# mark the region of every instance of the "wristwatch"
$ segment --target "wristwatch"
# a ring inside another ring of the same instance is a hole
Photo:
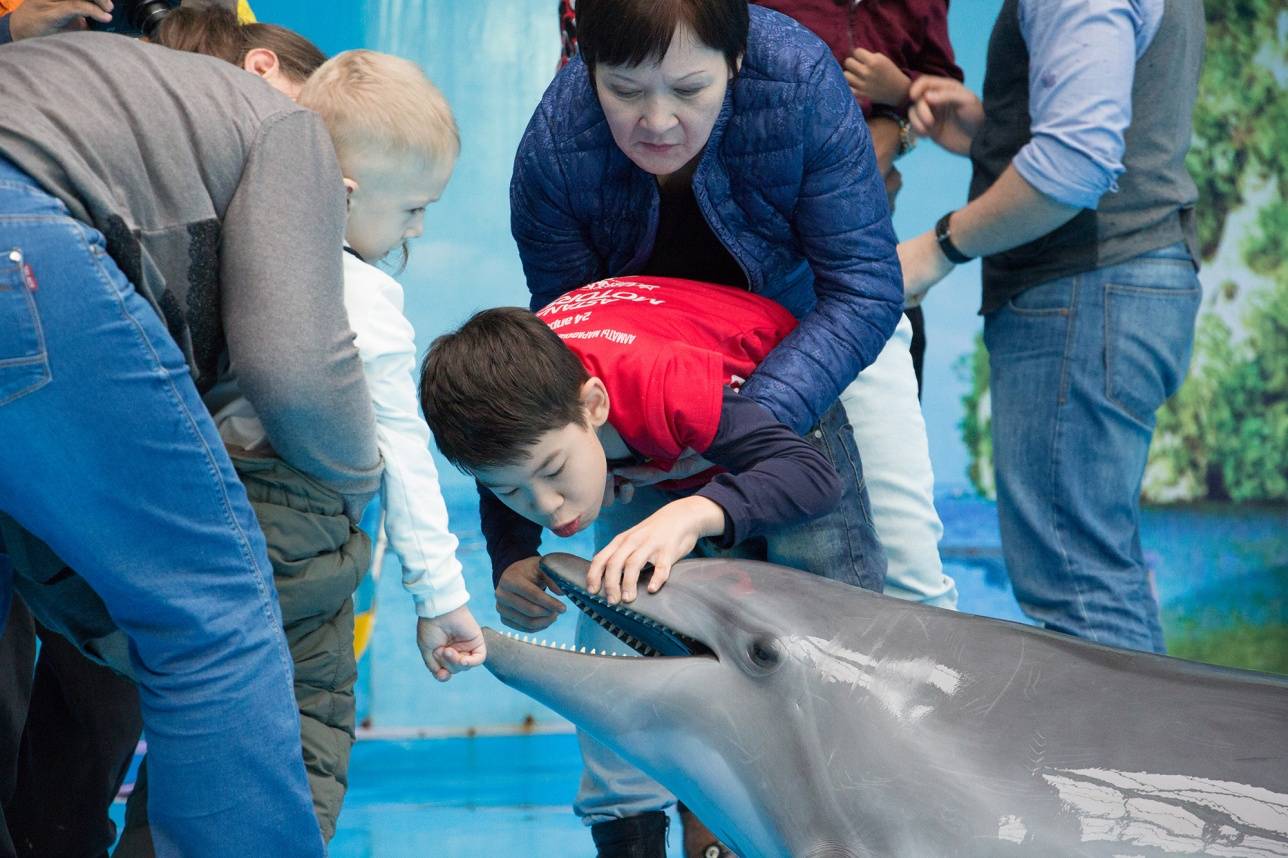
[[[899,142],[896,155],[897,159],[911,151],[916,145],[917,139],[911,128],[908,119],[901,117],[897,117],[899,129]]]
[[[950,211],[941,217],[936,224],[934,231],[939,248],[947,259],[955,265],[959,265],[970,261],[973,258],[964,254],[952,243],[950,229],[950,218],[954,212]]]

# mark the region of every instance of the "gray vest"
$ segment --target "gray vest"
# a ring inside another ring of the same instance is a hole
[[[1167,0],[1158,33],[1136,65],[1132,93],[1132,121],[1125,134],[1124,173],[1118,180],[1118,191],[1103,195],[1096,210],[1083,210],[1067,223],[1036,240],[983,260],[983,313],[994,311],[1019,292],[1043,282],[1127,261],[1140,254],[1184,240],[1198,260],[1193,208],[1199,194],[1184,164],[1192,133],[1191,121],[1202,61],[1205,34],[1202,0]],[[983,95],[986,119],[973,140],[970,156],[974,167],[969,198],[975,199],[990,187],[1031,137],[1029,107],[1029,54],[1018,24],[1018,0],[1005,0],[990,38]]]

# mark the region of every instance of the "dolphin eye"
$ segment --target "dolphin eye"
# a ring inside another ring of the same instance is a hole
[[[781,652],[777,641],[772,638],[757,638],[751,642],[749,654],[752,662],[756,667],[767,671],[772,670],[778,666],[781,660]]]

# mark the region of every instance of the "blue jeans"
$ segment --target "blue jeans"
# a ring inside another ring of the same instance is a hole
[[[1184,245],[1178,244],[1138,256],[1127,262],[1028,288],[985,319],[985,343],[989,351],[993,446],[1003,552],[1016,596],[1025,613],[1048,628],[1109,645],[1155,652],[1165,651],[1157,603],[1139,541],[1139,496],[1157,409],[1179,387],[1188,367],[1201,291],[1194,267]]]
[[[718,549],[708,540],[700,540],[694,555],[764,560],[879,592],[884,584],[886,558],[874,526],[853,431],[840,404],[834,404],[806,439],[833,463],[841,477],[843,488],[841,500],[832,512],[811,521],[778,529],[728,549]],[[653,811],[664,811],[676,801],[668,790],[579,729],[577,734],[585,768],[573,810],[589,825]],[[638,489],[632,503],[606,508],[595,523],[596,548],[604,546],[618,533],[633,526],[680,495],[649,488]],[[576,635],[576,646],[622,652],[626,645],[585,615],[579,614]]]
[[[159,855],[237,856],[256,855],[319,856],[325,853],[304,773],[291,667],[262,533],[182,356],[154,309],[134,290],[105,251],[103,238],[13,166],[0,158],[0,439],[0,509],[41,540],[89,583],[130,641],[131,668],[139,684],[153,783],[151,809]]]

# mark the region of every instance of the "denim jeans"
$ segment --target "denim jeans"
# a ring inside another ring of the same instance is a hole
[[[13,166],[0,159],[0,439],[0,509],[41,540],[91,585],[130,640],[131,667],[137,680],[152,765],[152,812],[160,855],[238,856],[253,855],[316,856],[325,853],[304,774],[291,669],[262,533],[181,354],[152,306],[135,291],[105,251],[103,238]],[[37,618],[57,628],[57,617]]]
[[[715,547],[709,540],[700,540],[694,555],[706,557],[733,557],[768,561],[878,592],[882,590],[887,560],[875,531],[852,427],[846,421],[844,409],[837,403],[805,438],[835,465],[844,485],[841,500],[833,511],[812,521],[780,528],[726,550]],[[676,800],[668,790],[579,729],[578,738],[585,768],[573,809],[587,825],[669,808]],[[643,487],[629,504],[612,506],[602,511],[595,525],[596,548],[604,546],[618,533],[633,526],[680,495]],[[578,647],[624,651],[627,646],[584,614],[578,616],[576,642]]]
[[[1046,627],[1108,645],[1157,652],[1165,651],[1156,598],[1139,541],[1139,495],[1157,410],[1179,386],[1188,367],[1201,291],[1191,258],[1182,243],[1141,255],[1124,263],[1048,282],[1026,290],[985,318],[985,342],[989,352],[993,444],[1003,553],[1017,599],[1026,614]]]

